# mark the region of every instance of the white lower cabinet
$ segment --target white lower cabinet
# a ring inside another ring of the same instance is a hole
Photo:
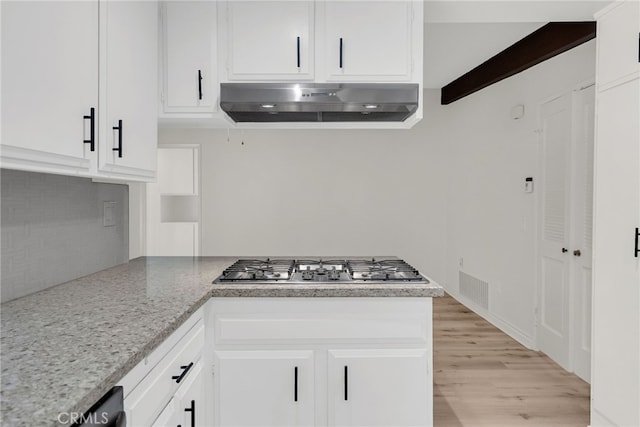
[[[189,427],[210,425],[206,417],[205,381],[207,369],[204,360],[204,346],[205,336],[201,310],[196,313],[162,343],[120,381],[125,393],[124,402],[128,426],[137,427],[157,426],[168,427]]]
[[[429,364],[427,349],[394,349],[357,349],[329,350],[328,359],[328,426],[424,426],[430,423],[429,399],[431,386],[428,368]]]
[[[279,350],[242,350],[238,351],[215,351],[214,376],[217,380],[215,385],[216,407],[216,424],[222,426],[271,426],[275,427],[294,426],[314,426],[314,362],[313,351]]]
[[[198,362],[194,367],[192,373],[178,390],[175,395],[177,400],[179,417],[180,422],[178,424],[184,427],[203,427],[209,425],[206,421],[205,405],[207,404],[205,396],[205,370],[202,362]]]
[[[432,353],[431,298],[213,298],[211,310],[212,318],[206,320],[214,335],[214,425],[219,427],[244,426],[432,426]]]
[[[167,405],[162,411],[156,420],[150,425],[153,427],[161,427],[176,426],[180,425],[181,419],[179,409],[176,400],[176,398],[172,398]]]

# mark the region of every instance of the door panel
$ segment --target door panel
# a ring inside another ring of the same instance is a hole
[[[328,356],[328,424],[334,426],[397,426],[423,426],[432,424],[430,407],[432,400],[432,386],[429,375],[428,355],[425,349],[358,349],[356,350],[330,350]]]
[[[217,426],[254,426],[259,427],[314,426],[314,366],[313,351],[266,350],[244,351],[215,351],[215,387],[216,405],[215,414]]]
[[[311,79],[313,75],[314,2],[304,1],[230,1],[228,5],[228,45],[229,79]],[[299,39],[299,63],[298,67],[298,37]]]
[[[104,123],[101,123],[101,136],[99,164],[102,171],[154,177],[156,168],[158,93],[157,77],[158,71],[157,50],[159,9],[156,1],[100,2],[102,30],[103,55],[104,83],[101,87],[101,106],[105,115]],[[120,134],[122,135],[122,158],[113,149],[118,147]],[[122,119],[122,131],[114,130],[119,124]]]
[[[90,108],[98,108],[98,1],[66,2],[47,2],[11,1],[2,3],[2,134],[3,156],[10,155],[25,159],[32,164],[40,163],[44,166],[58,165],[76,172],[80,169],[87,173],[90,168],[90,159],[96,157],[84,140],[89,138],[89,121],[82,118],[90,113]]]
[[[217,62],[212,57],[216,53],[215,42],[216,2],[198,1],[170,1],[163,4],[164,10],[164,50],[165,74],[164,78],[165,102],[165,112],[215,111],[216,107],[216,99],[215,94],[217,82],[217,76],[214,67]],[[199,89],[203,89],[201,95]]]
[[[595,349],[593,356],[594,368],[592,382],[594,386],[592,393],[593,408],[605,415],[616,425],[635,426],[640,425],[640,312],[640,287],[639,282],[640,258],[634,257],[634,233],[640,222],[640,122],[637,118],[640,108],[640,78],[598,94],[598,124],[597,133],[595,178],[594,247],[594,324],[593,338]]]
[[[594,132],[595,85],[576,92],[575,101],[576,119],[575,130],[576,134],[572,157],[573,161],[572,208],[572,239],[574,243],[571,248],[572,260],[572,287],[571,291],[573,304],[572,327],[572,349],[573,371],[585,381],[590,382],[591,360],[591,303],[593,211]]]
[[[570,231],[568,227],[569,221],[568,215],[570,206],[568,196],[570,178],[568,165],[571,144],[572,118],[572,103],[571,94],[566,94],[543,105],[541,109],[542,131],[542,204],[541,211],[542,223],[540,241],[541,256],[540,261],[540,319],[538,327],[538,344],[540,349],[565,368],[569,369],[569,351],[570,347],[569,336],[569,265],[570,257],[568,244]]]
[[[339,80],[351,78],[377,80],[408,80],[411,75],[411,67],[412,51],[411,47],[412,25],[412,4],[408,1],[378,1],[372,2],[350,1],[330,1],[325,3],[325,63],[328,80]]]

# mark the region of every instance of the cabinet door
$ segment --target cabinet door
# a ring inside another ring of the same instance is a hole
[[[324,64],[328,80],[351,80],[402,81],[411,79],[412,55],[412,3],[408,1],[377,1],[373,2],[351,1],[327,1],[324,6],[324,45],[325,51]]]
[[[314,368],[312,351],[287,351],[257,350],[255,351],[215,351],[215,414],[217,426],[272,426],[276,427],[293,426],[314,426]]]
[[[617,2],[609,11],[598,17],[597,24],[598,63],[597,75],[598,85],[601,86],[640,71],[639,44],[638,36],[640,31],[640,1],[629,0],[624,2]]]
[[[216,48],[216,3],[205,1],[181,1],[174,0],[162,3],[163,13],[163,60],[164,64],[163,93],[162,99],[165,113],[212,112],[216,110],[217,92],[217,75],[215,66]]]
[[[181,414],[179,424],[183,427],[202,427],[212,425],[205,418],[205,403],[204,370],[201,362],[198,362],[194,367],[189,377],[176,393],[176,397],[178,406],[178,410]]]
[[[203,323],[198,323],[170,350],[138,384],[134,386],[125,399],[124,404],[129,424],[135,426],[149,425],[156,417],[165,403],[171,399],[183,383],[191,379],[193,371],[202,355],[204,343],[204,327]]]
[[[640,112],[640,78],[597,94],[594,202],[593,306],[592,401],[593,421],[600,413],[616,425],[640,425],[640,337],[640,261],[634,250],[636,227],[640,226]]]
[[[172,398],[157,418],[150,427],[180,427],[182,420],[182,416],[179,405],[176,398]]]
[[[101,35],[101,79],[100,96],[101,118],[100,123],[101,133],[99,167],[105,174],[150,180],[154,178],[156,166],[158,87],[157,83],[158,65],[157,57],[158,21],[159,12],[157,1],[106,1],[100,3]]]
[[[98,108],[98,2],[12,2],[2,2],[2,36],[2,167],[7,167],[46,172],[87,173],[91,167],[91,159],[97,157],[83,141],[90,138],[90,122],[82,118],[90,115],[90,108]]]
[[[428,352],[424,349],[359,349],[355,350],[330,350],[328,356],[328,425],[349,426],[424,426],[432,424],[432,377],[430,373]]]
[[[228,79],[233,80],[253,80],[276,79],[296,80],[313,78],[314,14],[314,3],[309,1],[230,1],[228,5],[228,41],[227,45],[228,69]]]

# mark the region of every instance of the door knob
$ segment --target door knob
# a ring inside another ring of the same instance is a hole
[[[562,253],[564,253],[568,252],[568,249],[564,248],[561,249]]]
[[[574,256],[581,256],[581,252],[578,248],[577,250],[574,250],[573,253]]]

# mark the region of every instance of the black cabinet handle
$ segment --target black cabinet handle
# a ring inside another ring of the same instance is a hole
[[[189,363],[189,365],[184,365],[179,367],[183,370],[181,374],[177,376],[172,376],[172,380],[174,380],[177,382],[175,383],[180,383],[184,377],[193,366],[193,362]]]
[[[343,67],[343,38],[340,38],[339,41],[339,68],[342,69]]]
[[[118,122],[118,126],[114,126],[112,130],[118,130],[118,147],[111,150],[116,151],[118,152],[118,157],[121,158],[123,157],[122,153],[123,131],[123,122],[124,121],[120,120]]]
[[[298,35],[297,40],[297,68],[300,68],[301,66],[300,48],[300,38]]]
[[[564,253],[568,252],[568,249],[564,248],[561,249],[562,253]]]
[[[191,402],[190,407],[184,409],[185,412],[190,412],[191,426],[192,427],[196,427],[195,420],[195,400],[191,400]]]
[[[637,226],[635,229],[635,248],[634,257],[637,259],[640,253],[640,230]]]
[[[298,400],[298,366],[294,367],[294,402],[297,402]]]
[[[202,75],[201,70],[198,70],[198,84],[199,100],[201,100],[203,99],[202,86]]]
[[[86,116],[88,115],[83,116],[84,120],[90,120],[90,138],[83,141],[86,144],[90,144],[90,151],[95,151],[95,108],[91,106],[90,111],[90,115]]]
[[[344,366],[344,400],[347,401],[348,399],[348,366]]]

